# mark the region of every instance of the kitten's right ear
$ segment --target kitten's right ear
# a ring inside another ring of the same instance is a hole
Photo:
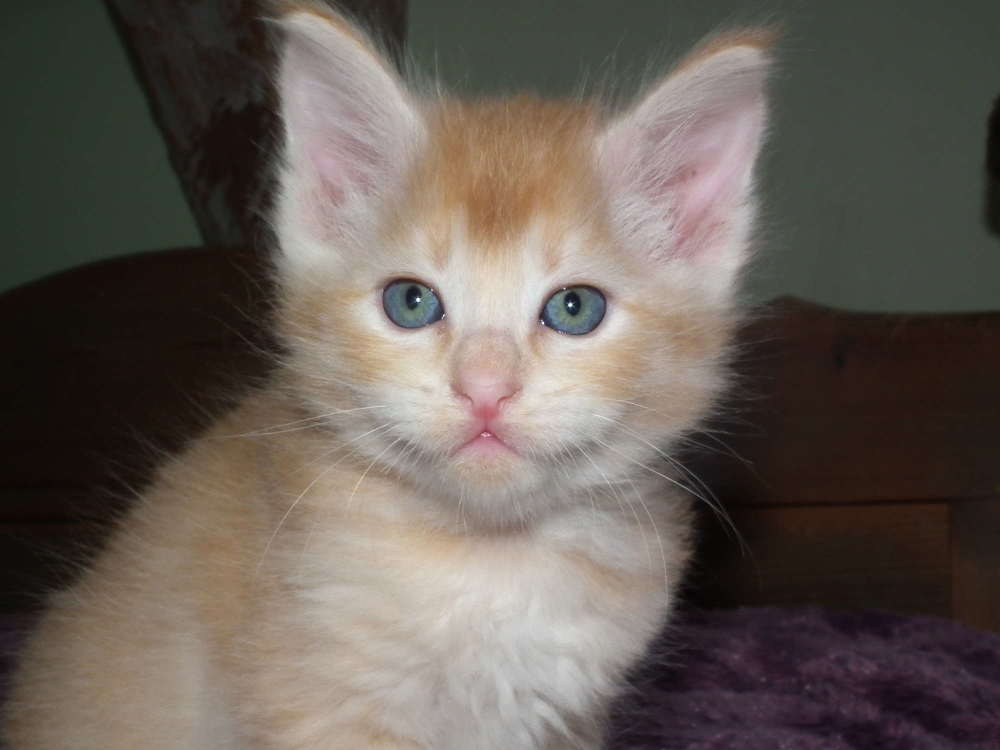
[[[599,141],[600,165],[611,189],[614,216],[625,239],[654,261],[692,269],[694,276],[718,292],[729,294],[737,272],[748,256],[748,243],[754,215],[753,170],[767,127],[767,82],[772,64],[770,49],[775,33],[768,30],[750,30],[718,37],[702,45],[630,109],[609,124]]]
[[[423,126],[414,102],[393,68],[363,33],[333,12],[307,3],[283,3],[284,13],[277,20],[285,35],[278,82],[285,139],[277,221],[284,254],[315,255],[350,240],[362,240],[371,227],[380,199],[397,185],[422,135]]]

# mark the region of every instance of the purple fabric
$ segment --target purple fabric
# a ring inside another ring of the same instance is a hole
[[[612,747],[616,750],[933,750],[956,748],[1000,749],[1000,635],[978,632],[938,618],[901,616],[872,612],[835,612],[816,609],[771,609],[765,608],[690,614],[670,630],[659,649],[666,657],[637,679],[636,693],[623,702]]]
[[[1000,749],[1000,637],[934,618],[900,616],[870,612],[848,613],[809,609],[768,609],[764,608],[689,614],[673,626],[656,649],[664,657],[650,660],[617,714],[612,750],[907,750]],[[9,656],[20,642],[26,619],[0,619],[0,676],[10,668]]]

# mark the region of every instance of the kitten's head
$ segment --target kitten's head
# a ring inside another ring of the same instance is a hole
[[[702,418],[722,385],[722,361],[731,327],[734,279],[745,260],[752,218],[752,170],[765,127],[764,84],[769,61],[763,37],[752,34],[724,37],[702,47],[624,112],[610,117],[587,102],[546,102],[529,96],[471,103],[418,95],[403,85],[392,67],[356,29],[330,13],[295,4],[284,17],[285,43],[279,82],[286,139],[276,224],[281,250],[278,266],[283,293],[281,324],[289,350],[288,368],[299,396],[376,471],[394,471],[472,520],[492,525],[523,521],[564,502],[587,502],[590,491],[645,471],[658,447],[667,447]]]

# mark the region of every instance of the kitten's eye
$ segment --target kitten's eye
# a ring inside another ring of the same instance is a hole
[[[541,314],[541,323],[560,332],[575,335],[585,334],[593,330],[601,323],[606,311],[606,299],[599,290],[588,286],[576,286],[563,289],[553,295],[546,303]]]
[[[412,280],[398,280],[389,284],[383,291],[383,307],[388,318],[397,325],[406,328],[419,328],[433,323],[443,318],[444,308],[434,291],[420,282]]]

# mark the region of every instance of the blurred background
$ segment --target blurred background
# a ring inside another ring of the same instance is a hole
[[[607,0],[409,0],[407,51],[418,67],[466,93],[496,93],[532,87],[548,94],[566,94],[613,79],[625,93],[648,80],[712,29],[746,23],[779,23],[784,29],[775,93],[774,130],[762,170],[765,215],[761,258],[748,280],[749,293],[758,300],[786,293],[850,309],[936,311],[1000,308],[1000,237],[990,230],[986,124],[1000,91],[1000,2],[972,0],[949,4],[917,0],[814,2],[799,1]],[[139,84],[103,4],[97,0],[36,0],[4,6],[0,31],[0,75],[8,113],[0,124],[8,166],[0,206],[0,290],[88,261],[144,250],[196,245],[202,242]]]

